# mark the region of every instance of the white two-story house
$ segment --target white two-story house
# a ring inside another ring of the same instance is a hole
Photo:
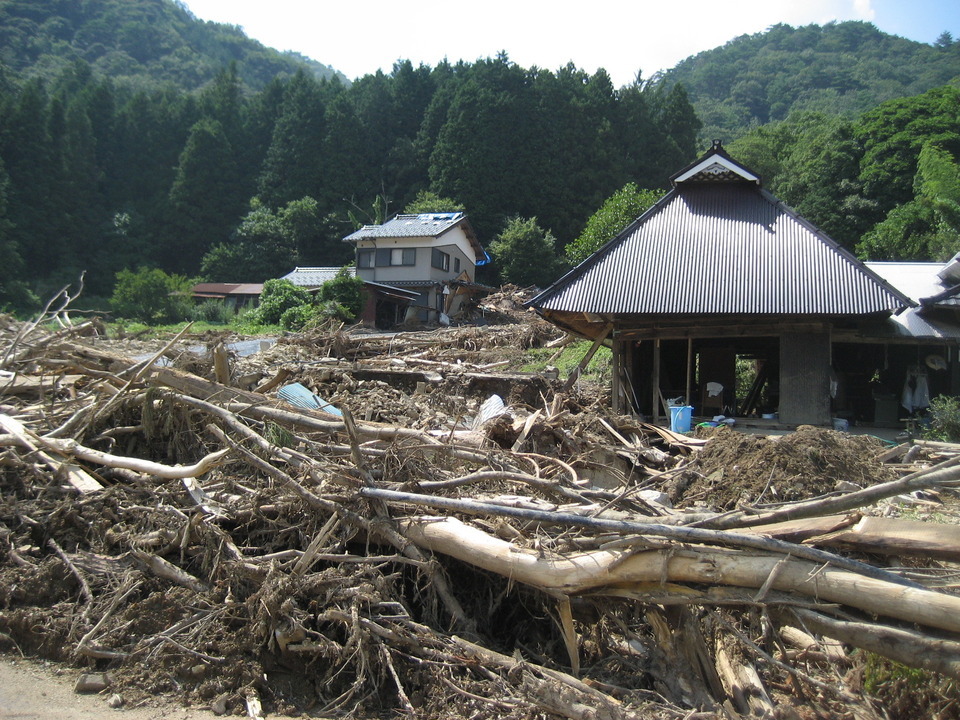
[[[357,275],[366,281],[413,290],[419,293],[415,309],[422,321],[437,321],[456,313],[461,299],[467,295],[460,290],[475,283],[475,268],[488,262],[489,258],[477,238],[465,214],[461,212],[398,215],[383,225],[366,225],[343,239],[355,245]]]

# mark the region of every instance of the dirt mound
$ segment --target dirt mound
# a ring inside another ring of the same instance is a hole
[[[755,506],[764,503],[777,503],[806,499],[835,491],[838,481],[847,481],[862,486],[869,486],[895,479],[892,471],[876,459],[883,446],[878,439],[867,436],[856,436],[811,426],[800,426],[795,432],[784,436],[749,435],[722,429],[710,440],[690,467],[691,473],[673,489],[672,500],[678,505],[704,504],[724,511],[743,505]]]

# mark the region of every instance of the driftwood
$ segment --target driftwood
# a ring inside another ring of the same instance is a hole
[[[604,587],[611,586],[621,590],[635,584],[666,582],[723,584],[758,589],[765,586],[830,602],[837,602],[869,612],[918,623],[952,632],[960,632],[960,597],[904,586],[802,561],[736,553],[722,549],[702,547],[635,552],[601,551],[556,557],[544,556],[534,551],[521,552],[511,544],[451,518],[410,520],[404,527],[404,534],[418,544],[529,585],[573,595],[586,592],[601,593]]]
[[[386,358],[404,347],[411,366],[426,367],[439,387],[454,373],[459,384],[435,392],[448,405],[485,372],[503,365],[474,351],[490,339],[474,330],[355,340],[338,327],[304,345],[321,357],[250,372],[214,350],[205,375],[133,360],[73,340],[70,329],[47,334],[37,325],[13,333],[3,361],[24,380],[11,384],[0,419],[5,504],[0,515],[0,572],[18,573],[31,582],[58,577],[54,611],[33,607],[19,590],[4,595],[3,619],[11,628],[40,627],[67,656],[142,668],[195,693],[225,711],[264,717],[284,691],[271,685],[271,668],[308,668],[315,712],[322,714],[398,711],[411,716],[619,718],[775,716],[784,693],[823,716],[853,710],[871,718],[870,703],[844,684],[834,670],[864,663],[852,647],[953,678],[960,677],[960,598],[952,592],[950,571],[930,559],[957,560],[956,526],[861,515],[858,511],[893,495],[960,482],[960,460],[950,460],[897,481],[829,497],[727,512],[675,510],[662,490],[694,473],[692,459],[712,441],[601,413],[559,391],[467,434],[471,413],[448,409],[449,423],[431,426],[369,421],[382,381],[403,366]],[[310,386],[316,376],[336,383],[342,417],[285,404],[273,393],[287,381]],[[881,552],[915,557],[908,568],[880,567],[869,560]],[[406,406],[436,391],[433,386],[403,390]],[[97,486],[63,485],[68,473],[86,474]],[[606,484],[594,484],[589,464],[607,464]],[[374,371],[377,381],[351,375],[360,359]],[[49,395],[68,383],[45,380],[69,375],[70,394]],[[251,392],[248,377],[273,377]],[[176,358],[176,338],[160,352]],[[35,367],[46,373],[44,383],[31,381]],[[29,634],[17,634],[15,643],[38,642]]]
[[[804,543],[825,547],[897,556],[915,556],[960,562],[960,526],[936,522],[907,520],[898,518],[865,517],[850,527],[805,539]]]

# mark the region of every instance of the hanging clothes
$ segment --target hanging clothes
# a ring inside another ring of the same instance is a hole
[[[912,413],[914,409],[914,389],[911,376],[908,372],[901,395],[901,406],[906,409],[908,413]]]
[[[930,404],[930,399],[928,379],[926,371],[919,366],[911,366],[908,370],[901,396],[901,404],[909,413],[928,408]]]
[[[925,409],[930,406],[930,395],[927,375],[925,371],[919,371],[916,376],[913,397],[914,408],[917,410]]]

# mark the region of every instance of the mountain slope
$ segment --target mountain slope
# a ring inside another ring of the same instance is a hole
[[[668,86],[682,82],[704,126],[700,138],[731,141],[753,126],[783,119],[794,110],[813,110],[852,117],[892,98],[917,95],[938,86],[960,81],[960,43],[946,36],[934,46],[883,33],[870,23],[852,21],[795,28],[779,24],[762,33],[741,36],[720,47],[687,58],[661,77]]]
[[[239,27],[199,20],[184,6],[173,0],[5,0],[0,5],[0,60],[13,71],[24,76],[55,77],[67,65],[80,58],[89,63],[96,73],[141,84],[171,83],[189,90],[202,86],[225,66],[233,62],[243,83],[250,89],[259,90],[278,74],[292,74],[305,67],[318,78],[344,77],[333,69],[294,53],[281,53],[247,37]]]

